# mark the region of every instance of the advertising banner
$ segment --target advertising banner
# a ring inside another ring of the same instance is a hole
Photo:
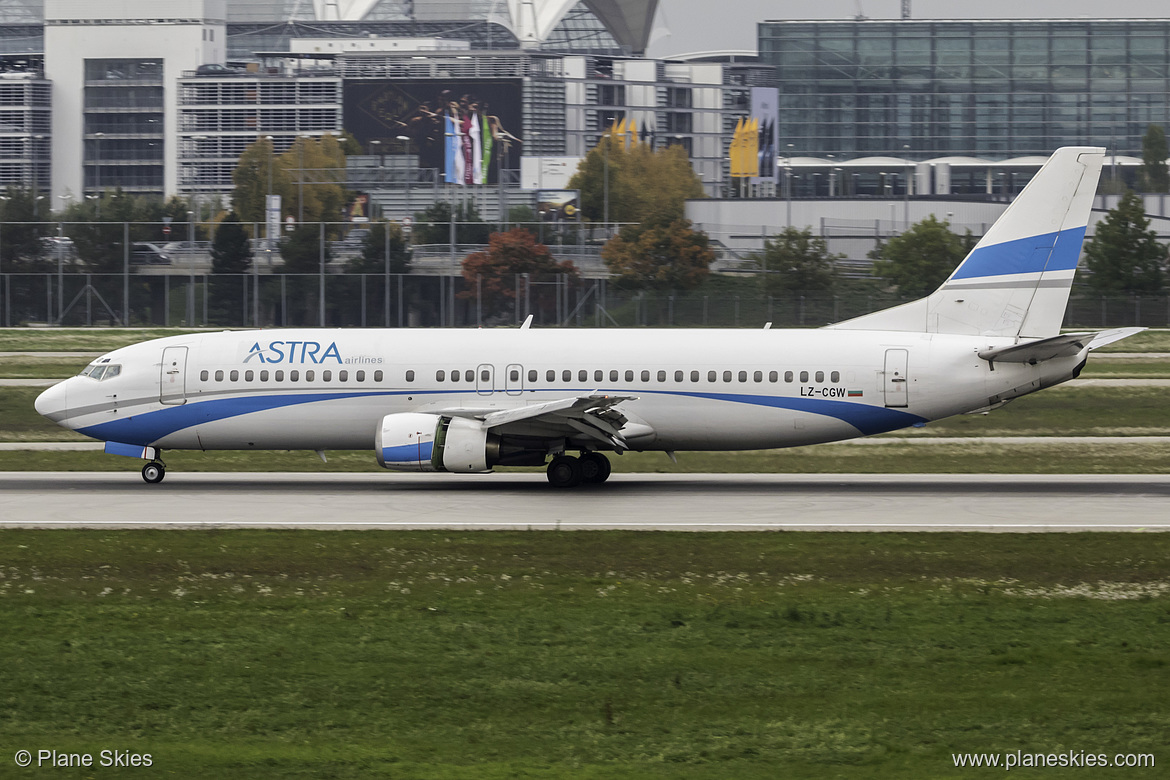
[[[778,181],[777,158],[779,145],[777,121],[778,117],[778,89],[773,87],[752,87],[751,92],[751,114],[757,137],[755,142],[758,165],[754,166],[757,171],[752,181]]]
[[[578,222],[580,218],[580,191],[576,189],[542,189],[536,191],[536,208],[539,218],[544,221],[553,222]]]
[[[500,168],[515,168],[522,153],[522,83],[518,80],[414,81],[368,80],[349,80],[344,87],[344,125],[364,148],[373,140],[380,141],[382,149],[403,148],[418,155],[420,167],[437,169],[440,181],[458,185],[471,185],[497,182]]]

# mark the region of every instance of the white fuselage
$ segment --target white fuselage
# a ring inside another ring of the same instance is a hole
[[[37,409],[60,424],[101,440],[170,449],[372,449],[380,421],[389,413],[459,411],[484,413],[589,394],[634,396],[619,407],[631,422],[631,448],[643,450],[723,450],[785,447],[852,438],[902,428],[985,407],[1071,378],[1085,353],[1038,364],[988,363],[976,351],[1012,343],[1010,339],[886,331],[796,330],[352,330],[300,329],[208,333],[160,339],[112,351],[98,363],[121,366],[115,377],[73,376],[38,399]]]

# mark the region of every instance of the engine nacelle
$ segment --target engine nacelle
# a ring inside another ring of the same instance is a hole
[[[492,436],[478,421],[421,413],[401,413],[384,416],[376,435],[376,454],[379,464],[388,469],[415,472],[445,471],[467,473],[486,472],[498,459],[498,437]]]

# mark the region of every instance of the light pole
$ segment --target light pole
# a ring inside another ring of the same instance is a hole
[[[194,291],[195,285],[194,262],[195,228],[194,220],[195,216],[194,211],[187,211],[188,223],[188,248],[189,282],[187,292],[187,326],[190,327],[194,324]]]
[[[101,140],[104,136],[104,132],[96,132],[94,135],[96,143],[95,154],[95,180],[96,184],[95,189],[97,195],[96,206],[96,215],[99,222],[101,217],[100,211],[101,205]]]
[[[790,143],[787,146],[788,154],[786,159],[785,168],[786,202],[786,227],[792,227],[792,157],[794,144]]]
[[[397,135],[395,140],[402,141],[404,149],[404,179],[406,183],[405,192],[406,190],[406,206],[405,210],[409,214],[410,210],[411,178],[409,159],[410,145],[411,137],[403,135]]]
[[[274,136],[267,134],[266,139],[269,145],[269,150],[267,193],[264,212],[266,225],[265,230],[265,249],[269,266],[271,266],[271,251],[272,247],[271,222],[271,214],[273,191],[273,166],[275,153],[274,150]]]
[[[608,157],[609,147],[612,136],[607,132],[601,136],[601,141],[603,145],[603,220],[606,232],[608,233],[609,223],[609,170]]]
[[[911,185],[911,166],[908,157],[904,157],[906,165],[905,170],[906,180],[904,184],[904,230],[908,230],[909,226],[909,201]],[[906,143],[903,147],[903,154],[908,155],[910,146]]]

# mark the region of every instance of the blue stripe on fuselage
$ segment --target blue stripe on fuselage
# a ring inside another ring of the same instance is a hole
[[[976,249],[955,272],[952,279],[956,280],[995,276],[1075,269],[1087,229],[1082,226],[1061,231],[1022,238]]]
[[[258,395],[202,401],[189,400],[185,405],[168,407],[114,421],[78,429],[81,433],[99,440],[146,446],[154,444],[168,435],[187,428],[253,413],[310,403],[376,396],[454,394],[459,391],[376,391],[368,392]],[[640,392],[715,400],[799,411],[836,418],[851,425],[864,435],[871,435],[907,427],[927,420],[920,416],[895,409],[845,401],[746,394],[663,391],[608,390],[603,392]],[[581,389],[558,388],[538,391],[544,393],[573,393],[594,392],[597,388]]]

